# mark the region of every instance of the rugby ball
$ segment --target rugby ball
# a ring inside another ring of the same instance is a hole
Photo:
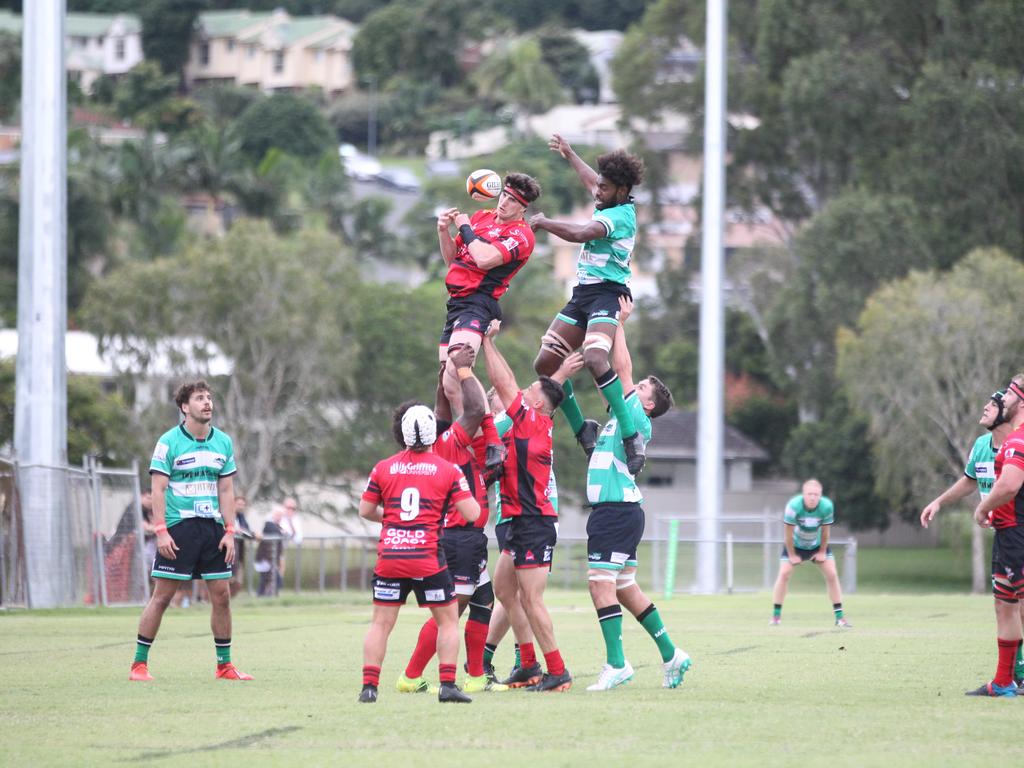
[[[475,200],[482,201],[496,198],[502,190],[502,179],[497,173],[488,169],[479,169],[474,171],[467,177],[466,186],[468,195]]]

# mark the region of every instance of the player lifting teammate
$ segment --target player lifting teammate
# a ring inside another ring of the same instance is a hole
[[[382,523],[373,581],[373,615],[364,642],[363,686],[359,702],[370,703],[377,701],[379,679],[387,641],[409,592],[415,592],[419,606],[429,608],[437,625],[437,652],[439,659],[439,700],[443,702],[467,702],[472,701],[455,684],[458,649],[458,618],[453,581],[439,542],[441,527],[452,506],[468,523],[476,520],[480,511],[461,469],[431,452],[436,436],[436,420],[432,410],[421,404],[405,404],[396,411],[393,422],[394,436],[403,450],[380,462],[372,470],[360,504],[359,515],[365,519]]]
[[[635,672],[625,657],[622,638],[622,606],[626,607],[657,644],[661,656],[664,676],[663,687],[677,688],[691,665],[690,657],[671,641],[656,607],[636,583],[637,551],[645,526],[642,495],[627,467],[621,429],[615,416],[601,430],[589,459],[587,478],[587,496],[592,508],[587,524],[588,546],[588,580],[590,592],[605,643],[606,661],[596,682],[587,688],[590,692],[610,690],[628,682]],[[612,354],[612,362],[626,392],[624,400],[638,430],[647,441],[652,437],[651,420],[665,414],[673,404],[671,393],[659,379],[650,375],[633,387],[632,363],[623,326],[632,309],[632,300],[620,296],[619,319]]]
[[[551,149],[560,153],[572,166],[584,186],[594,197],[595,207],[591,220],[582,224],[549,219],[541,212],[530,218],[530,227],[547,231],[566,241],[582,244],[577,263],[577,284],[567,305],[555,316],[543,339],[534,367],[539,375],[551,375],[565,356],[582,346],[586,365],[610,407],[621,429],[629,472],[635,476],[643,468],[645,453],[644,442],[625,403],[623,385],[608,361],[618,323],[619,296],[632,297],[628,285],[631,275],[630,260],[637,232],[636,209],[630,192],[642,181],[644,170],[642,159],[619,150],[598,157],[597,172],[580,158],[565,139],[555,133],[549,143]],[[562,409],[573,431],[588,454],[592,451],[597,437],[597,422],[585,422],[574,397],[571,383],[567,383]]]
[[[506,546],[515,566],[513,575],[517,590],[507,590],[500,579],[495,584],[496,594],[510,615],[516,610],[515,600],[520,600],[533,633],[545,656],[548,671],[541,675],[539,665],[525,644],[521,644],[523,674],[530,676],[529,680],[509,680],[509,684],[531,683],[530,689],[540,691],[565,691],[572,685],[572,678],[558,649],[550,616],[542,599],[557,539],[556,523],[557,515],[548,496],[553,451],[552,440],[553,423],[551,417],[564,395],[561,384],[583,365],[579,355],[567,357],[553,377],[542,376],[526,389],[520,391],[513,373],[489,336],[483,339],[488,375],[512,423],[503,438],[507,450],[501,492],[502,513],[511,518]]]

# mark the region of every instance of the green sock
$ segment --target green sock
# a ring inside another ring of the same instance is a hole
[[[617,669],[625,667],[625,661],[622,637],[622,612],[620,604],[614,604],[597,610],[598,619],[606,647],[606,660],[608,664]]]
[[[231,662],[231,639],[227,638],[223,639],[219,638],[214,638],[217,661],[218,664],[226,664]]]
[[[483,660],[484,664],[488,665],[492,664],[493,658],[497,648],[495,644],[486,643],[484,647]]]
[[[521,665],[521,658],[520,647],[517,642],[515,645],[515,656],[514,667],[519,668]]]
[[[135,655],[134,662],[148,662],[148,657],[149,651],[153,642],[153,638],[147,638],[139,634],[137,637],[137,645]]]
[[[1015,665],[1016,669],[1021,669],[1024,665],[1024,641],[1018,641],[1017,650],[1017,655]]]
[[[773,609],[773,618],[780,618],[782,610],[782,604],[774,604]]]
[[[584,418],[581,410],[574,396],[573,386],[571,380],[566,380],[563,384],[563,389],[565,393],[565,397],[559,407],[562,412],[565,416],[574,435],[580,431],[584,424]]]
[[[671,640],[656,608],[653,603],[636,618],[643,627],[655,641],[661,654],[663,661],[669,661],[675,653],[675,647]]]
[[[637,432],[631,412],[624,401],[624,394],[621,381],[613,369],[609,369],[607,373],[596,380],[602,394],[608,403],[618,423],[623,437],[631,437]]]
[[[835,620],[839,621],[838,620],[843,618],[843,614],[842,603],[833,603],[833,608],[835,616]]]

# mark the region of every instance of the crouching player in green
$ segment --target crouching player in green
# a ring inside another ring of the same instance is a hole
[[[601,430],[589,459],[587,478],[587,497],[593,508],[588,521],[588,583],[606,647],[606,661],[596,683],[589,686],[588,691],[610,690],[629,681],[635,672],[625,657],[622,639],[622,606],[636,618],[657,644],[663,662],[664,688],[678,688],[691,664],[690,657],[672,643],[657,609],[636,583],[637,551],[645,526],[642,496],[628,467],[619,421],[613,416]],[[612,363],[626,392],[625,403],[640,434],[647,442],[652,435],[651,420],[665,413],[672,405],[672,397],[667,387],[653,375],[633,386],[631,360],[622,327],[632,308],[632,299],[620,297],[620,316],[612,352]]]

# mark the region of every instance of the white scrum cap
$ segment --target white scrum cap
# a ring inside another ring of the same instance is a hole
[[[402,417],[402,431],[405,444],[409,447],[415,447],[431,445],[436,441],[436,419],[433,413],[426,405],[416,405],[409,408]]]

